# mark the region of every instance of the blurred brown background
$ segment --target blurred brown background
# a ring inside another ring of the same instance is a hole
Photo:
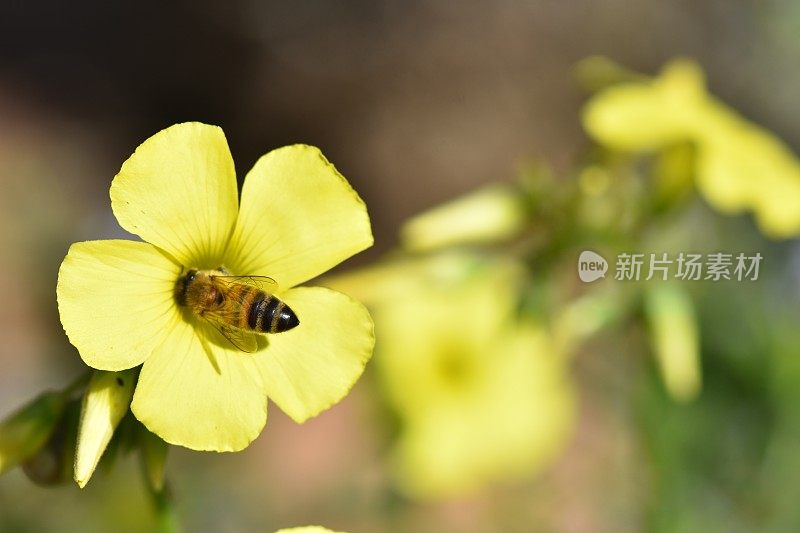
[[[540,157],[559,169],[567,169],[587,148],[577,117],[584,95],[571,75],[575,62],[589,55],[603,54],[637,70],[654,73],[669,57],[692,56],[705,67],[711,90],[750,118],[777,132],[794,148],[800,147],[800,121],[795,113],[800,59],[800,3],[789,0],[612,0],[459,2],[431,1],[189,2],[0,2],[0,295],[0,417],[45,387],[63,386],[82,366],[61,330],[54,296],[58,267],[71,241],[123,236],[111,213],[107,189],[118,168],[144,138],[173,123],[194,120],[220,125],[226,132],[240,179],[262,153],[293,141],[317,145],[354,185],[370,207],[377,245],[350,264],[371,260],[394,246],[398,224],[409,215],[486,182],[512,179],[521,162]],[[351,531],[481,531],[481,502],[469,501],[443,506],[420,506],[395,520],[386,498],[375,493],[385,484],[374,431],[364,428],[376,408],[369,383],[361,383],[341,405],[304,426],[295,426],[274,407],[265,433],[245,452],[231,456],[174,452],[168,469],[189,531],[270,531],[284,526],[317,523]],[[509,531],[525,531],[535,517],[554,530],[593,531],[603,506],[636,494],[636,473],[626,470],[632,447],[624,430],[586,407],[575,443],[552,472],[548,492],[518,503],[528,515],[508,518]],[[0,530],[104,531],[113,525],[135,532],[151,524],[132,460],[107,477],[98,476],[83,493],[74,487],[51,491],[30,486],[18,471],[0,479]],[[611,479],[597,464],[613,464]],[[620,502],[622,525],[628,511]]]

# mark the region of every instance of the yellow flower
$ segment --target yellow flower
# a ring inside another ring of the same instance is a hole
[[[403,429],[394,450],[394,475],[399,488],[410,496],[421,498],[449,497],[472,491],[496,481],[528,476],[551,460],[569,436],[574,398],[566,373],[566,359],[557,353],[545,329],[534,323],[520,323],[516,317],[516,282],[521,276],[516,265],[488,263],[468,256],[452,254],[414,266],[407,264],[405,272],[385,268],[364,278],[368,283],[383,284],[383,291],[374,291],[373,311],[379,341],[375,364],[386,395],[401,419]],[[417,278],[403,285],[400,278]],[[343,281],[354,284],[352,276]]]
[[[246,176],[239,205],[233,161],[221,128],[197,123],[184,123],[167,128],[145,141],[122,166],[111,185],[111,207],[121,226],[147,242],[113,240],[73,243],[60,269],[57,292],[61,320],[67,335],[89,367],[116,372],[143,364],[130,408],[148,429],[170,443],[198,450],[234,451],[243,449],[261,432],[267,417],[267,396],[299,423],[340,401],[358,378],[371,354],[374,341],[371,318],[363,306],[344,295],[324,288],[296,287],[373,244],[366,206],[336,169],[313,146],[297,145],[277,149],[263,156]],[[243,353],[176,304],[173,292],[178,277],[189,268],[212,269],[223,266],[236,275],[268,275],[278,283],[277,295],[293,309],[301,321],[299,327],[269,337],[267,344],[254,354]]]
[[[753,212],[761,229],[766,235],[777,238],[791,237],[800,234],[800,162],[785,143],[766,130],[748,121],[707,92],[702,71],[694,62],[678,59],[667,65],[656,79],[619,84],[601,91],[588,102],[582,115],[585,130],[598,142],[613,149],[632,152],[660,150],[684,142],[690,142],[695,146],[697,155],[695,170],[697,188],[713,207],[724,213]]]

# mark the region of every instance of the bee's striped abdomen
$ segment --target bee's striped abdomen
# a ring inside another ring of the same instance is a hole
[[[250,325],[252,312],[255,308],[257,302],[264,298],[264,292],[256,288],[241,284],[237,284],[231,290],[237,293],[232,295],[232,300],[240,302],[240,307],[239,318],[237,326],[241,329],[256,329]]]
[[[248,325],[250,329],[268,333],[276,333],[285,331],[294,327],[300,323],[293,311],[283,302],[274,296],[266,294],[262,291],[258,291],[259,293],[253,300],[248,313]]]

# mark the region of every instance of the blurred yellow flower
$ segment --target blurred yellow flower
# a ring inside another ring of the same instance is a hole
[[[315,147],[296,145],[277,149],[262,157],[246,177],[239,206],[234,166],[222,129],[204,124],[187,122],[163,130],[141,144],[116,175],[111,186],[112,209],[121,226],[147,242],[115,240],[73,243],[60,269],[57,292],[61,321],[69,338],[89,367],[116,372],[143,364],[130,408],[144,425],[167,442],[199,450],[234,451],[243,449],[258,435],[267,420],[267,395],[299,423],[340,401],[358,378],[371,354],[374,341],[370,316],[362,305],[342,294],[323,288],[294,288],[373,244],[365,203]],[[179,275],[190,268],[213,269],[222,265],[234,274],[271,276],[279,285],[278,295],[301,318],[299,327],[269,337],[268,346],[253,354],[242,353],[179,308],[172,293]]]
[[[709,114],[707,135],[698,146],[697,186],[711,204],[722,212],[735,213],[746,210],[753,211],[760,227],[767,236],[775,238],[788,238],[800,234],[800,161],[784,143],[767,131],[745,121],[723,106],[713,105]]]
[[[518,321],[515,306],[520,270],[516,265],[490,264],[456,254],[436,259],[433,266],[407,269],[405,277],[418,277],[416,289],[410,282],[400,290],[384,292],[386,298],[372,303],[379,342],[375,365],[387,397],[401,419],[403,428],[394,450],[394,473],[399,488],[412,497],[433,498],[453,496],[476,490],[492,482],[529,476],[551,460],[564,444],[572,426],[574,399],[567,373],[567,360],[555,350],[547,332],[538,324]],[[402,277],[402,271],[383,270],[387,278]],[[399,287],[395,279],[385,287]],[[379,283],[374,272],[368,281]],[[456,267],[461,257],[462,268]]]
[[[761,229],[766,235],[776,238],[792,237],[800,233],[800,162],[784,142],[768,131],[748,121],[707,92],[702,71],[698,65],[688,60],[675,60],[665,66],[661,74],[655,79],[622,83],[603,90],[590,99],[583,111],[584,129],[598,142],[613,149],[632,152],[658,150],[687,141],[695,146],[697,155],[695,172],[697,188],[714,208],[725,213],[753,212]]]

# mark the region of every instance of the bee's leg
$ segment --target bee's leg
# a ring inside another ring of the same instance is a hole
[[[227,275],[225,276],[231,275],[231,272],[225,267],[221,265],[217,267],[216,270],[220,272],[224,275]]]

